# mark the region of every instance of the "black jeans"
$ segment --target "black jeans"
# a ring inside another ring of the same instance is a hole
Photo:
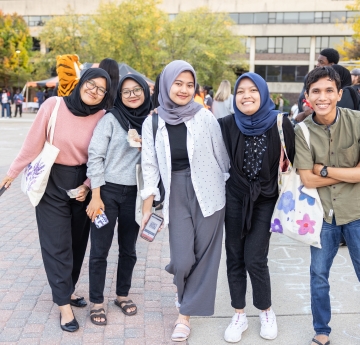
[[[15,107],[15,115],[14,115],[16,118],[17,114],[19,108],[19,113],[21,118],[22,116],[22,104],[16,104]]]
[[[271,306],[271,288],[269,270],[267,265],[270,236],[270,228],[271,218],[277,198],[266,198],[260,195],[255,203],[251,223],[251,229],[248,235],[241,239],[241,231],[240,227],[242,214],[242,195],[233,195],[231,191],[227,187],[226,195],[225,232],[226,236],[225,243],[227,258],[227,273],[231,299],[231,305],[236,309],[243,309],[247,305],[245,300],[247,283],[247,271],[251,280],[253,292],[253,305],[260,310],[265,310]]]
[[[85,254],[88,241],[90,226],[90,220],[86,213],[86,207],[89,203],[90,193],[87,196],[86,200],[82,202],[69,198],[65,191],[59,188],[72,189],[82,185],[86,178],[86,165],[78,166],[67,166],[54,164],[52,168],[45,193],[40,202],[36,208],[36,216],[38,227],[41,250],[47,277],[52,290],[53,301],[60,306],[65,305],[70,303],[71,294],[73,293],[80,274],[81,268]]]
[[[99,304],[104,302],[104,298],[103,293],[104,289],[107,265],[107,258],[112,242],[117,218],[118,220],[118,239],[119,251],[116,292],[117,296],[127,296],[130,289],[133,270],[137,259],[136,252],[136,243],[139,230],[139,226],[135,220],[135,210],[137,191],[137,186],[127,186],[106,182],[106,185],[101,186],[100,193],[105,206],[105,213],[110,223],[99,229],[92,222],[91,227],[91,246],[89,264],[90,302]]]

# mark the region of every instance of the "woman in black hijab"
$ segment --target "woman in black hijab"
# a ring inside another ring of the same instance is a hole
[[[111,85],[109,76],[103,69],[93,68],[86,71],[70,96],[64,97],[51,97],[43,103],[36,117],[19,154],[11,166],[6,176],[0,184],[8,187],[21,171],[39,155],[48,139],[46,133],[48,124],[51,114],[57,114],[53,143],[60,151],[52,167],[45,191],[35,210],[42,256],[46,273],[52,291],[53,301],[59,306],[61,330],[75,332],[79,327],[70,306],[83,307],[87,305],[83,297],[79,297],[74,294],[76,284],[78,280],[86,249],[89,235],[90,223],[86,213],[86,208],[90,200],[89,189],[90,181],[86,177],[86,163],[88,159],[88,148],[93,131],[97,123],[104,115],[104,108]]]
[[[89,217],[94,221],[97,211],[102,208],[110,222],[98,230],[92,222],[91,229],[91,247],[89,265],[90,289],[90,301],[95,304],[90,312],[90,321],[97,325],[106,325],[107,321],[105,310],[103,305],[104,299],[103,293],[104,289],[108,254],[112,242],[116,220],[118,220],[117,230],[118,234],[119,254],[115,303],[125,315],[130,316],[136,314],[137,308],[133,302],[127,298],[131,283],[132,273],[137,259],[135,247],[139,229],[139,225],[135,222],[135,209],[137,192],[136,173],[136,164],[140,162],[139,142],[132,140],[141,134],[142,124],[151,111],[150,91],[148,85],[141,76],[130,74],[123,77],[120,81],[114,107],[99,122],[94,131],[89,148],[89,156],[87,176],[91,179],[92,189],[92,198],[87,211]]]

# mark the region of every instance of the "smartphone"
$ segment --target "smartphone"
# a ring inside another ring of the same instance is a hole
[[[109,223],[108,219],[106,215],[102,209],[99,209],[97,213],[96,217],[94,221],[95,226],[98,228],[100,228],[104,226]]]
[[[0,190],[0,197],[7,189],[5,186],[5,184]]]
[[[140,236],[141,237],[146,240],[150,242],[152,242],[154,239],[157,233],[163,222],[163,218],[153,213],[152,213]]]

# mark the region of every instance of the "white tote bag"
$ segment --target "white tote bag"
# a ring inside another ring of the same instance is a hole
[[[323,221],[323,209],[319,195],[316,188],[306,188],[303,184],[300,177],[295,168],[288,159],[287,156],[282,127],[282,113],[278,118],[278,128],[283,151],[286,156],[287,163],[286,172],[281,168],[282,164],[280,164],[279,173],[279,185],[281,189],[271,220],[271,227],[270,231],[281,233],[291,238],[314,247],[321,248],[320,237]],[[303,123],[299,123],[309,147],[310,149],[310,134],[307,126]],[[281,156],[280,163],[282,162],[283,153]]]
[[[53,145],[52,146],[56,121],[56,120],[61,98],[56,96],[56,103],[49,120],[47,128],[47,139],[41,152],[24,170],[21,183],[21,189],[29,198],[31,203],[34,207],[38,205],[46,189],[51,169],[58,155],[60,150]]]

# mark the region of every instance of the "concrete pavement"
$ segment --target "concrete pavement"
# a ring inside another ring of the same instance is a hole
[[[113,303],[115,295],[117,251],[116,236],[109,257],[105,292],[108,321],[107,327],[94,326],[89,319],[89,306],[83,309],[74,308],[74,312],[81,326],[80,330],[73,334],[62,332],[59,326],[59,313],[57,307],[51,302],[51,293],[43,267],[35,219],[34,211],[26,197],[20,190],[20,179],[17,179],[11,188],[0,197],[0,344],[91,344],[160,345],[171,344],[170,336],[177,312],[174,306],[174,290],[171,277],[164,269],[169,260],[168,236],[166,231],[161,232],[153,244],[140,239],[137,244],[138,260],[135,269],[130,297],[139,307],[138,315],[126,318]],[[269,257],[269,263],[272,281],[273,307],[277,315],[279,335],[275,341],[262,340],[259,335],[260,327],[257,310],[252,306],[251,291],[251,283],[248,284],[247,309],[249,320],[249,328],[244,334],[240,344],[308,345],[313,335],[310,307],[309,282],[309,248],[276,234],[272,238]],[[355,275],[347,248],[340,248],[330,275],[333,316],[331,323],[332,328],[331,345],[360,344],[360,326],[358,309],[360,304],[360,284]],[[233,314],[228,291],[225,264],[225,254],[223,250],[218,282],[215,315],[207,318],[193,317],[191,321],[193,329],[188,345],[218,345],[227,344],[223,339],[223,334]],[[0,176],[4,176],[9,165],[19,149],[31,122],[16,122],[17,119],[0,120]],[[87,253],[76,292],[88,300],[88,251]]]

